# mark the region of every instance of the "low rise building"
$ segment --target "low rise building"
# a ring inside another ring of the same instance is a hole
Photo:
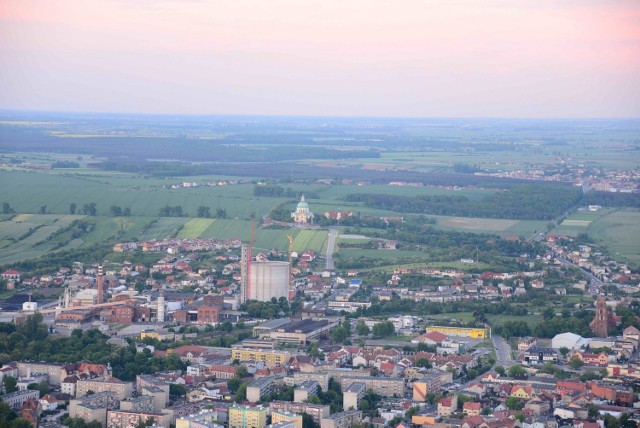
[[[558,362],[558,356],[557,352],[550,348],[533,347],[525,351],[523,358],[525,363],[535,365],[549,363],[554,363],[554,364]]]
[[[437,410],[437,415],[444,417],[449,417],[457,411],[457,407],[458,403],[456,394],[442,398],[438,403]]]
[[[533,347],[535,347],[537,343],[537,339],[534,337],[524,337],[519,340],[518,345],[518,350],[521,351],[526,351]]]
[[[39,400],[40,394],[38,390],[24,390],[20,391],[17,391],[3,395],[1,398],[2,402],[7,403],[11,408],[16,409],[20,409],[26,400],[32,399]]]
[[[427,333],[434,331],[439,332],[447,336],[469,337],[476,339],[485,339],[491,337],[490,333],[487,329],[481,328],[469,328],[446,326],[430,326],[425,328]]]

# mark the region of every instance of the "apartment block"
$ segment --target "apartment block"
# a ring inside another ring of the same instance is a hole
[[[272,401],[269,406],[271,412],[290,412],[302,414],[303,413],[307,413],[315,422],[319,424],[322,418],[330,415],[330,406],[307,403],[298,403],[282,401]]]
[[[253,362],[251,363],[263,362],[268,368],[277,367],[284,367],[291,357],[292,353],[285,351],[269,350],[250,348],[236,347],[232,349],[232,360],[237,360],[243,362]]]
[[[364,396],[366,392],[366,385],[361,382],[353,382],[343,393],[343,409],[348,410],[357,410],[360,402]]]
[[[90,390],[94,393],[106,392],[108,391],[116,393],[117,398],[120,400],[131,397],[133,393],[133,386],[131,382],[126,382],[102,379],[98,379],[94,380],[79,380],[76,385],[76,397],[84,397]]]
[[[321,420],[321,428],[350,428],[354,426],[362,421],[362,412],[355,410],[349,410],[342,412],[333,414]]]
[[[294,423],[295,428],[303,428],[303,418],[301,414],[290,412],[273,412],[272,410],[271,414],[272,420],[272,424],[275,424],[283,422],[290,422]]]
[[[415,381],[413,385],[413,400],[422,402],[426,401],[427,394],[432,393],[439,394],[441,387],[441,379],[440,374],[436,373],[431,373],[424,377],[419,380]]]
[[[135,412],[122,410],[113,410],[107,412],[107,428],[126,428],[135,427],[142,422],[145,423],[153,422],[157,426],[165,428],[169,428],[172,420],[173,414],[172,412],[160,413]]]
[[[342,391],[345,391],[353,382],[363,383],[366,390],[372,389],[375,393],[384,397],[403,397],[405,384],[404,379],[400,378],[371,377],[359,376],[344,376],[340,382]]]
[[[275,382],[274,376],[266,376],[268,377],[258,378],[253,381],[247,386],[246,395],[248,401],[254,403],[260,401],[262,397],[272,392]]]
[[[140,394],[142,394],[145,387],[150,388],[158,388],[166,393],[164,406],[169,405],[169,384],[154,377],[150,375],[136,375],[136,391]],[[149,391],[154,391],[156,390],[149,389]]]
[[[327,391],[329,387],[329,380],[331,376],[326,372],[313,372],[309,373],[303,372],[296,372],[293,376],[293,384],[300,385],[304,382],[309,381],[314,381],[318,383],[320,387],[323,391]]]
[[[229,428],[264,428],[266,425],[267,409],[263,407],[259,406],[254,407],[241,405],[235,405],[229,408]]]
[[[317,394],[318,390],[319,390],[319,386],[318,382],[314,381],[305,381],[296,388],[294,390],[294,402],[302,402],[306,401],[313,395]]]

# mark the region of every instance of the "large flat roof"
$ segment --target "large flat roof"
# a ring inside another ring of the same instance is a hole
[[[326,326],[329,324],[329,320],[321,320],[303,319],[305,320],[295,321],[285,325],[277,329],[278,332],[293,333],[299,332],[302,333],[309,333]]]

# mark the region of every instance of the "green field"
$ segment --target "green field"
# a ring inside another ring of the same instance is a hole
[[[187,222],[177,236],[180,238],[196,238],[200,237],[215,220],[214,219],[196,218],[197,219],[192,219]]]
[[[102,176],[98,177],[84,176],[69,176],[32,172],[18,172],[0,171],[0,180],[3,184],[0,190],[0,201],[7,201],[15,211],[21,213],[37,213],[44,205],[47,213],[60,214],[68,214],[70,203],[76,203],[79,212],[85,203],[93,202],[97,204],[98,215],[109,216],[111,205],[130,208],[133,216],[157,216],[163,206],[182,206],[183,212],[194,216],[199,206],[208,206],[212,212],[219,208],[225,210],[229,218],[248,218],[253,215],[259,217],[267,213],[276,205],[286,200],[285,198],[258,198],[253,196],[253,185],[248,184],[244,185],[171,189],[161,187],[158,180],[151,180]],[[175,178],[171,181],[163,181],[164,185],[183,182],[181,178]]]
[[[0,222],[0,240],[2,244],[0,248],[0,264],[4,264],[26,259],[35,258],[45,254],[58,244],[59,240],[51,237],[56,233],[61,231],[71,225],[74,220],[83,218],[83,216],[62,215],[62,216],[21,214]],[[71,242],[63,242],[63,244],[68,244]],[[21,232],[17,234],[11,231]],[[19,236],[23,238],[18,240]]]
[[[640,211],[636,210],[614,210],[601,217],[590,224],[587,230],[588,234],[600,244],[606,246],[615,260],[626,260],[637,266],[640,265]]]
[[[295,234],[293,249],[297,252],[302,252],[309,249],[314,250],[317,254],[326,252],[326,246],[328,238],[328,232],[325,230],[301,230],[296,236]]]
[[[616,210],[609,208],[603,208],[596,212],[593,212],[582,209],[574,212],[570,215],[551,232],[555,234],[565,235],[574,237],[580,233],[587,232],[590,226],[596,221],[610,214]]]

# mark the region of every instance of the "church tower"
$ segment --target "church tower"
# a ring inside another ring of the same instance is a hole
[[[606,304],[606,300],[604,296],[599,296],[596,301],[596,310],[594,319],[591,326],[595,336],[604,338],[608,337],[609,315]]]

